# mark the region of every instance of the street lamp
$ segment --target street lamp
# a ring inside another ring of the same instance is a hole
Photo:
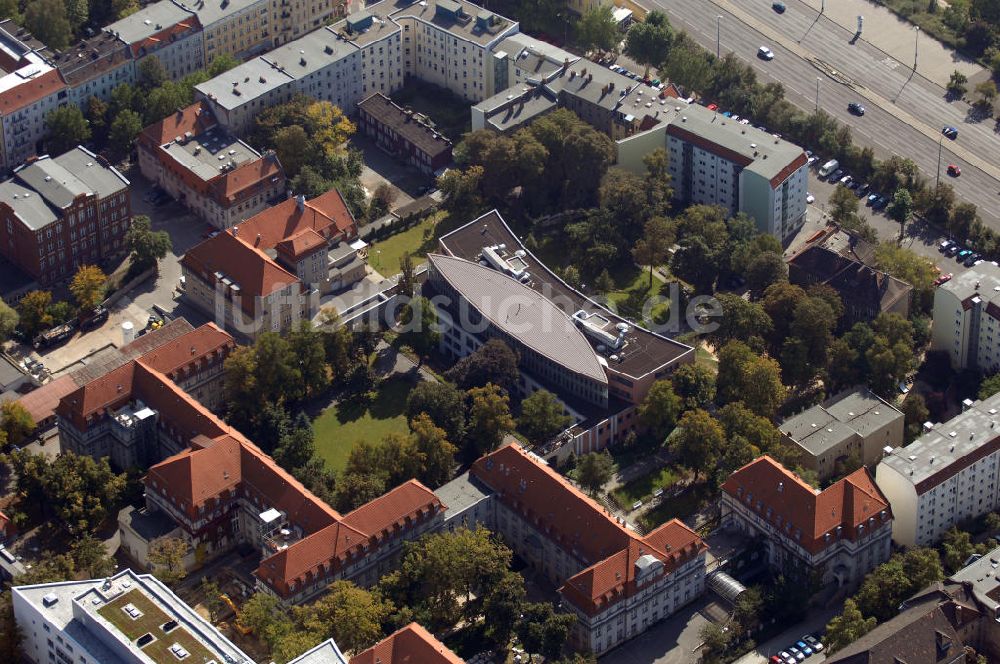
[[[815,109],[818,113],[820,101],[820,87],[821,77],[817,77],[816,80]]]
[[[940,180],[940,171],[942,155],[943,148],[943,144],[944,134],[939,139],[939,150],[937,164],[936,177],[936,181],[935,192],[939,186]]]
[[[825,10],[825,0],[821,0],[821,9],[820,14],[823,14]]]
[[[918,51],[919,36],[920,26],[915,26],[915,38],[914,59],[914,63],[913,70],[915,71],[917,67]]]
[[[717,15],[717,58],[721,58],[721,25],[722,15]]]

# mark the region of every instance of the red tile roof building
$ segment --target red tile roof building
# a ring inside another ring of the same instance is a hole
[[[432,634],[416,622],[412,623],[390,635],[372,647],[350,659],[350,664],[464,664],[464,660],[457,656]]]
[[[675,518],[644,537],[616,519],[608,511],[578,490],[541,460],[512,443],[475,461],[469,474],[491,490],[494,508],[487,526],[501,534],[518,555],[553,582],[561,585],[559,589],[567,607],[579,618],[571,638],[574,646],[601,654],[640,633],[701,595],[704,589],[706,545],[698,535]],[[449,521],[460,515],[448,514]]]
[[[327,251],[339,243],[352,252],[346,242],[357,237],[357,225],[342,196],[335,189],[308,201],[301,197],[286,200],[193,247],[182,259],[181,264],[185,282],[185,298],[213,317],[223,313],[227,329],[251,339],[265,331],[287,331],[299,320],[311,318],[315,311],[318,294],[342,286],[344,273],[333,268]],[[365,275],[365,265],[354,250],[357,266],[353,269],[350,284]]]
[[[198,102],[144,129],[137,139],[140,169],[144,176],[156,183],[198,216],[215,227],[225,229],[260,212],[285,195],[287,179],[275,153],[260,154],[219,126],[209,108],[202,102]]]
[[[821,491],[812,488],[796,475],[768,456],[763,456],[733,473],[722,486],[721,517],[723,526],[765,539],[770,565],[785,569],[793,565],[822,572],[823,582],[849,586],[859,583],[866,573],[889,558],[892,520],[889,503],[865,468],[860,469]]]

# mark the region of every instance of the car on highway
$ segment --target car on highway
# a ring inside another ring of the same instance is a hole
[[[811,204],[815,202],[815,198],[813,194],[807,192],[806,200],[807,204]]]
[[[955,177],[959,177],[961,174],[961,169],[958,165],[954,164],[949,164],[947,167],[947,172],[949,176]]]
[[[773,51],[769,47],[765,46],[760,46],[757,53],[757,56],[762,59],[768,61],[773,60],[774,56]]]
[[[776,1],[772,3],[772,9],[776,12],[780,14],[784,13],[786,10],[786,5],[782,2]]]
[[[815,653],[821,652],[824,648],[824,646],[816,636],[812,635],[807,635],[802,638],[803,642],[804,641],[810,646]]]
[[[850,102],[848,105],[848,110],[853,114],[859,117],[865,115],[865,107],[857,102]]]
[[[947,282],[953,278],[953,273],[946,273],[939,276],[934,282],[935,285],[941,285]]]
[[[958,128],[951,126],[945,126],[942,130],[943,135],[951,140],[956,140],[958,136]]]

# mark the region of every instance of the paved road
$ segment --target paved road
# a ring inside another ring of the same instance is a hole
[[[960,199],[975,203],[987,224],[1000,231],[1000,170],[995,163],[995,155],[1000,153],[1000,137],[991,121],[973,122],[964,102],[946,102],[942,88],[918,75],[912,76],[912,63],[899,63],[863,40],[850,46],[851,31],[819,16],[815,10],[798,0],[788,0],[786,13],[779,16],[770,9],[770,0],[741,0],[738,6],[729,0],[651,0],[667,13],[672,23],[687,30],[702,46],[714,51],[716,44],[716,16],[721,16],[723,51],[732,51],[754,67],[762,81],[781,81],[791,102],[808,111],[815,107],[817,76],[820,80],[820,106],[851,127],[857,142],[872,146],[880,159],[899,152],[911,158],[932,181],[937,167],[940,129],[948,123],[961,129],[958,142],[943,141],[942,167],[952,162],[962,165],[962,177],[951,180]],[[863,119],[850,115],[845,108],[850,101],[861,101],[868,110]],[[768,44],[775,53],[774,61],[766,62],[755,57],[758,46]]]

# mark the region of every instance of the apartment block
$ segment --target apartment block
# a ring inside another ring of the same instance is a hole
[[[277,30],[277,16],[280,0],[188,0],[188,2],[176,2],[180,7],[195,13],[203,29],[203,60],[208,63],[218,56],[230,55],[242,60],[274,47]]]
[[[56,67],[66,84],[71,102],[86,112],[88,100],[93,96],[107,103],[111,98],[111,91],[120,84],[134,84],[136,80],[135,63],[128,45],[117,38],[113,33],[103,32],[72,45],[60,53],[47,54],[48,61]]]
[[[840,392],[823,402],[785,420],[778,427],[786,444],[797,448],[804,466],[817,472],[819,480],[826,480],[837,472],[838,464],[854,459],[871,468],[882,458],[884,448],[902,446],[905,426],[903,413],[863,386]]]
[[[65,664],[107,664],[114,662],[133,664],[167,664],[180,661],[209,662],[226,662],[230,664],[253,664],[253,660],[151,574],[139,574],[127,569],[107,578],[16,586],[11,591],[14,614],[22,639],[22,648],[29,661],[38,664],[57,662]]]
[[[333,190],[307,202],[303,196],[287,200],[193,247],[181,260],[185,299],[243,338],[255,338],[261,333],[271,331],[287,332],[300,321],[312,319],[318,309],[318,296],[354,283],[366,275],[366,262],[359,253],[365,245],[352,242],[357,236],[357,225],[339,192]]]
[[[198,14],[169,0],[162,0],[148,5],[127,17],[107,26],[104,31],[105,35],[112,35],[128,47],[136,69],[136,79],[139,80],[139,67],[147,58],[154,57],[162,64],[168,78],[172,80],[178,80],[204,67],[210,62],[205,59],[204,44],[204,34]]]
[[[144,129],[136,140],[140,171],[203,220],[219,229],[225,229],[261,211],[285,197],[287,180],[275,153],[260,154],[245,143],[234,137],[218,122],[205,102],[197,102]]]
[[[449,505],[443,528],[453,529],[462,525],[481,524],[498,534],[532,570],[559,587],[564,609],[578,617],[571,635],[571,646],[600,655],[643,632],[697,598],[704,592],[706,546],[699,536],[675,518],[642,537],[572,485],[540,458],[513,443],[476,460],[469,472],[440,488],[436,494]]]
[[[441,351],[454,359],[470,354],[491,338],[501,339],[519,353],[521,366],[520,392],[525,396],[543,387],[557,395],[575,424],[556,442],[558,455],[585,454],[622,439],[639,425],[635,410],[656,380],[666,377],[682,364],[694,361],[694,352],[690,347],[627,322],[568,285],[528,251],[495,210],[439,238],[439,252],[429,255],[430,269],[425,291],[441,298],[434,300],[441,328]]]
[[[851,588],[859,584],[867,573],[888,559],[890,554],[893,513],[889,503],[866,469],[862,468],[823,490],[814,489],[795,474],[766,455],[733,472],[723,485],[720,505],[722,526],[747,536],[761,538],[766,548],[768,563],[773,568],[784,571],[797,570],[799,574],[822,573],[822,583]]]
[[[935,290],[933,310],[932,335],[932,349],[947,352],[952,367],[957,370],[972,369],[984,373],[993,373],[1000,369],[1000,268],[990,262],[984,262],[958,275]]]
[[[429,121],[419,114],[401,107],[381,93],[375,93],[358,104],[359,119],[358,130],[373,139],[380,148],[392,156],[426,175],[434,175],[452,163],[452,142],[437,131]]]
[[[999,508],[998,475],[1000,471],[1000,429],[998,417],[1000,406],[1000,393],[983,400],[972,403],[964,411],[947,422],[925,427],[926,433],[905,447],[888,450],[876,470],[876,482],[891,503],[895,520],[893,527],[893,541],[902,546],[926,546],[935,544],[948,529],[965,521]]]
[[[100,263],[125,253],[124,235],[131,222],[129,181],[103,158],[79,147],[57,157],[43,157],[18,168],[10,179],[0,183],[0,253],[40,283],[46,285],[72,277],[79,265]]]
[[[35,39],[22,27],[7,19],[0,21],[0,130],[0,169],[9,170],[24,162],[28,157],[39,154],[46,131],[45,116],[56,108],[70,103],[70,90],[58,70],[47,61],[44,52],[46,47]]]

